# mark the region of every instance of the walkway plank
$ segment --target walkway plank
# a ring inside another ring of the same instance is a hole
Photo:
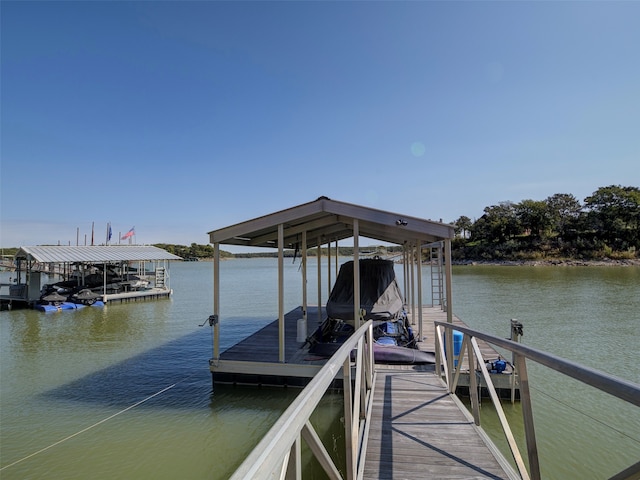
[[[431,368],[399,369],[378,366],[377,370],[371,422],[367,446],[364,475],[364,479],[413,479],[436,478],[441,479],[468,478],[511,479],[484,441],[470,417],[461,410]]]

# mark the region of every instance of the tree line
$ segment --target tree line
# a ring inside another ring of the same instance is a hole
[[[573,259],[635,259],[640,257],[640,188],[631,186],[611,185],[599,188],[581,202],[572,194],[557,193],[543,200],[526,199],[516,203],[508,201],[485,207],[481,217],[473,220],[466,216],[459,217],[453,224],[456,236],[452,243],[453,260],[532,260],[562,258]],[[187,260],[209,259],[213,257],[214,249],[212,245],[201,245],[194,243],[188,246],[162,243],[154,245]],[[360,254],[378,254],[382,256],[402,250],[401,246],[383,247],[361,247]],[[274,252],[235,254],[221,250],[221,258],[246,257],[265,257],[276,256]],[[339,247],[340,255],[352,256],[353,247]],[[3,255],[14,255],[18,248],[3,248]],[[308,256],[317,255],[317,249],[308,249]],[[297,254],[292,250],[286,250],[285,255],[290,257]],[[322,256],[327,254],[326,247],[321,250]]]
[[[514,260],[569,259],[637,259],[640,251],[640,189],[636,187],[611,185],[599,188],[581,202],[572,194],[557,193],[543,200],[526,199],[516,203],[509,201],[485,207],[483,215],[475,221],[463,215],[453,223],[456,235],[452,243],[452,253],[454,260]],[[157,244],[157,246],[184,258],[212,258],[213,246],[192,243],[190,247],[177,245]],[[383,247],[361,247],[360,254],[378,254],[382,256],[403,250],[400,246]],[[277,253],[269,252],[234,254],[221,250],[222,258],[241,257],[274,257]],[[353,247],[339,247],[340,255],[352,256]],[[297,254],[292,250],[285,250],[285,256],[291,257]],[[317,249],[308,249],[308,256],[317,255]],[[326,256],[328,250],[323,246],[321,253]]]
[[[626,259],[637,258],[640,250],[640,189],[636,187],[612,185],[600,188],[581,202],[572,194],[555,194],[544,200],[523,200],[518,203],[504,202],[484,208],[484,214],[473,222],[469,217],[462,216],[454,222],[456,237],[453,243],[453,259],[506,260],[527,260],[547,258],[565,258],[598,259],[603,258]]]

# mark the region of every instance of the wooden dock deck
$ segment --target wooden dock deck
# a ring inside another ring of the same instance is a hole
[[[365,479],[484,478],[497,479],[518,478],[482,431],[475,426],[473,419],[466,409],[449,394],[442,382],[435,374],[432,366],[377,366],[372,414],[367,441],[364,474]]]
[[[298,307],[285,314],[285,363],[278,363],[278,326],[277,321],[272,322],[223,352],[219,362],[211,362],[211,369],[214,383],[270,385],[304,386],[324,364],[326,359],[315,356],[308,351],[309,346],[297,341],[297,320],[302,317],[302,307]],[[439,307],[427,307],[422,308],[423,339],[418,343],[420,350],[435,352],[434,321],[446,321],[446,313]],[[511,382],[510,368],[503,374],[491,375],[499,394],[506,397],[510,394]],[[307,336],[312,334],[319,326],[316,306],[308,306]],[[468,361],[462,363],[462,371],[459,383],[459,391],[463,393],[469,384]],[[493,348],[480,340],[479,345],[484,358],[496,360],[498,354]],[[418,334],[417,323],[412,321],[409,314],[409,318],[416,335]],[[454,324],[466,326],[461,320],[454,316]]]

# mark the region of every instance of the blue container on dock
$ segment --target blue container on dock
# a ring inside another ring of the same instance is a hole
[[[458,366],[458,361],[456,357],[459,357],[462,346],[463,337],[463,333],[455,330],[453,332],[453,344],[454,362],[454,366]],[[443,335],[443,343],[446,356],[446,335]]]

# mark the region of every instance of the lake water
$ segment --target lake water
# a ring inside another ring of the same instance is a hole
[[[208,361],[213,350],[210,326],[199,327],[212,312],[212,264],[207,262],[172,263],[169,279],[175,295],[168,300],[111,305],[50,314],[29,310],[0,311],[0,478],[5,479],[132,479],[223,479],[228,477],[298,393],[295,389],[219,387],[212,393]],[[640,335],[640,267],[508,267],[466,266],[453,269],[454,312],[470,326],[503,337],[509,336],[509,319],[518,318],[524,325],[523,343],[640,383],[640,354],[636,343]],[[541,368],[530,367],[534,409],[544,479],[605,478],[640,459],[640,411]],[[221,344],[226,348],[277,317],[275,259],[237,259],[221,263]],[[326,397],[312,420],[330,449],[342,456],[343,439],[340,432],[342,396],[334,393]],[[286,304],[289,310],[300,304],[301,278],[298,264],[285,260]],[[505,449],[489,401],[483,402],[482,425]],[[310,259],[308,303],[316,303],[315,268]],[[506,405],[507,414],[521,430],[519,405]],[[310,478],[325,478],[312,464]]]

